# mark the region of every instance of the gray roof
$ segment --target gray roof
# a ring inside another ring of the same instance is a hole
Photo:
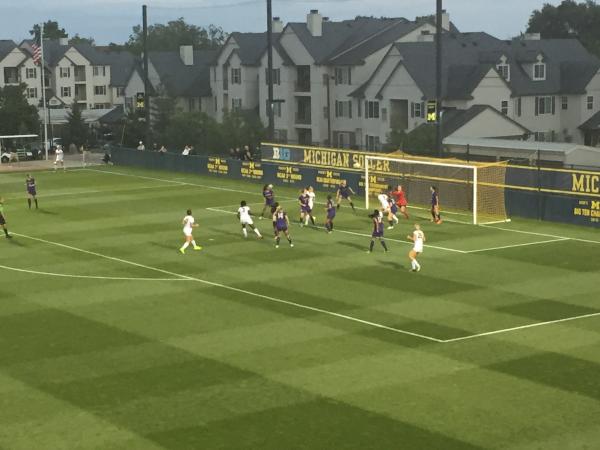
[[[240,49],[234,50],[240,58],[242,65],[255,66],[260,65],[260,60],[267,49],[267,33],[247,33],[235,32],[230,34],[228,39],[234,39]],[[273,33],[273,47],[281,57],[286,65],[293,63],[291,59],[283,47],[279,43],[280,33]],[[216,63],[217,56],[214,63]]]
[[[600,130],[600,111],[593,115],[585,122],[581,125],[580,124],[579,129],[586,131]]]
[[[465,110],[453,109],[445,110],[443,114],[442,127],[444,137],[449,136],[461,128],[486,110],[490,110],[496,113],[501,118],[512,123],[523,130],[522,134],[528,134],[532,132],[513,120],[506,116],[496,109],[488,105],[474,105]]]
[[[521,40],[502,41],[486,33],[448,33],[443,36],[443,73],[442,88],[445,99],[470,99],[473,90],[489,70],[495,67],[500,61],[500,57],[504,55],[510,67],[510,79],[507,83],[513,96],[580,94],[584,92],[588,83],[600,68],[600,61],[586,50],[578,40],[569,39]],[[423,93],[425,98],[435,98],[435,42],[411,42],[395,44],[403,59],[404,65]],[[529,64],[536,60],[538,55],[542,55],[546,64],[546,81],[533,81],[523,68],[523,64]],[[362,96],[367,86],[361,86],[352,95]]]
[[[0,61],[1,61],[13,50],[17,47],[16,43],[14,41],[10,40],[0,40]]]
[[[194,50],[194,64],[191,66],[186,66],[183,62],[178,51],[149,52],[149,58],[152,64],[158,73],[162,84],[171,96],[186,96],[203,97],[212,95],[210,84],[210,66],[214,61],[218,52],[215,50]]]

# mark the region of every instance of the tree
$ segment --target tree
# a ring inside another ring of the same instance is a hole
[[[72,143],[78,147],[87,142],[89,135],[89,129],[82,116],[81,110],[78,104],[74,102],[71,107],[71,109],[67,115],[67,123],[63,131],[63,140],[69,145]]]
[[[244,111],[227,112],[224,116],[222,124],[225,145],[227,149],[232,148],[241,148],[245,145],[253,146],[257,144],[266,137],[266,130],[260,119],[259,115],[250,110],[242,110]]]
[[[69,37],[67,33],[64,28],[60,28],[57,21],[48,20],[44,24],[44,38],[53,40],[56,39]],[[40,25],[36,23],[29,32],[32,37],[34,37],[38,35],[40,31]]]
[[[121,141],[124,146],[132,148],[137,148],[139,140],[145,141],[144,136],[145,138],[146,132],[145,121],[141,119],[138,112],[132,109],[124,118]],[[150,144],[145,142],[146,147],[150,149]]]
[[[27,87],[24,83],[18,86],[7,86],[0,89],[0,134],[4,135],[27,134],[38,134],[40,127],[40,123],[37,108],[29,104],[26,99],[24,93]]]
[[[152,99],[151,108],[151,114],[153,118],[153,131],[156,142],[160,145],[166,142],[166,132],[172,117],[176,111],[176,104],[175,99],[166,95],[160,95]]]
[[[75,34],[75,36],[69,40],[69,44],[73,45],[76,44],[84,44],[95,45],[95,41],[94,38],[90,37],[86,38],[79,35],[80,34]]]
[[[588,51],[600,57],[600,6],[591,0],[579,3],[573,0],[563,0],[561,4],[557,6],[549,4],[545,4],[541,10],[534,10],[530,17],[527,32],[540,33],[542,38],[578,38]]]
[[[436,147],[436,132],[435,125],[431,124],[423,124],[407,133],[403,130],[392,130],[388,137],[388,142],[394,149],[398,149],[413,153],[417,153],[426,154],[432,152]]]
[[[165,138],[170,149],[180,150],[186,145],[191,145],[195,147],[196,153],[203,154],[213,154],[222,152],[225,148],[223,140],[222,129],[216,121],[204,113],[187,113],[179,112],[172,117],[166,129]]]
[[[156,24],[148,26],[148,47],[149,51],[172,51],[182,45],[193,45],[195,49],[212,49],[217,48],[225,42],[226,35],[222,29],[213,25],[209,25],[208,29],[186,23],[182,17],[173,21],[169,21],[166,25],[162,24]],[[126,46],[129,50],[137,54],[142,54],[143,31],[140,25],[133,26],[133,32],[130,36]]]

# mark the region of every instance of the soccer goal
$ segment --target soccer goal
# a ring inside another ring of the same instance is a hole
[[[364,169],[365,183],[365,202],[368,209],[372,199],[382,192],[388,192],[389,186],[395,187],[401,185],[406,194],[410,207],[429,209],[431,194],[430,187],[435,186],[438,191],[442,213],[446,220],[476,224],[484,224],[504,222],[508,221],[505,204],[505,189],[506,163],[467,163],[456,160],[448,160],[432,158],[424,158],[402,155],[396,156],[388,155],[386,156],[366,156]]]

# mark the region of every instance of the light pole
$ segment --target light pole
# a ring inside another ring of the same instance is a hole
[[[273,62],[272,39],[272,0],[267,0],[267,65],[268,101],[267,113],[268,117],[268,140],[272,143],[274,136],[274,112],[273,108],[274,104],[273,93]]]
[[[441,157],[443,152],[442,116],[442,37],[442,0],[436,0],[436,116],[436,149],[438,157]]]

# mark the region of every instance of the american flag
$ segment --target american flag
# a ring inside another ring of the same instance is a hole
[[[42,55],[41,42],[40,38],[41,34],[40,30],[36,34],[34,41],[32,45],[33,57],[33,61],[35,65],[40,65]]]

